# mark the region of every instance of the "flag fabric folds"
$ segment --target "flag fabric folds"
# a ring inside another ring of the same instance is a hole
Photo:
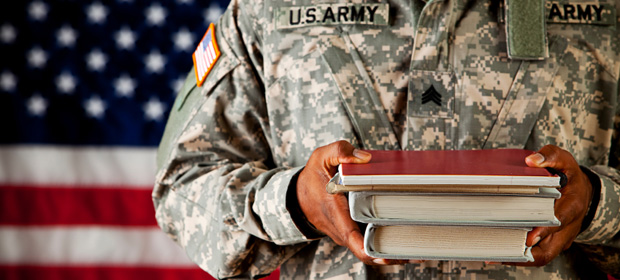
[[[228,4],[228,0],[196,1],[192,0],[158,1],[112,0],[79,1],[33,0],[29,1],[3,1],[0,5],[0,131],[0,279],[210,279],[208,275],[188,259],[183,250],[166,236],[156,224],[151,196],[155,173],[155,155],[170,109],[187,73],[192,69],[192,54],[210,23],[215,22]]]

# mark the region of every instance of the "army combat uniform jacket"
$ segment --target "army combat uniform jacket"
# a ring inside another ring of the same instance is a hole
[[[162,229],[184,248],[191,259],[216,278],[265,276],[279,267],[284,279],[559,279],[598,278],[595,267],[617,272],[620,222],[620,174],[612,166],[618,165],[618,150],[613,121],[618,115],[618,83],[620,67],[618,1],[594,0],[547,1],[537,11],[544,13],[545,26],[531,29],[532,38],[513,38],[510,27],[525,23],[510,17],[510,1],[472,0],[339,0],[234,0],[215,26],[215,39],[221,55],[200,87],[192,70],[176,100],[159,150],[157,179],[153,195],[158,221]],[[537,150],[549,143],[570,151],[592,180],[596,190],[587,221],[573,246],[544,267],[516,267],[475,262],[439,261],[393,266],[365,266],[347,248],[336,245],[329,237],[315,236],[299,223],[298,210],[292,209],[287,191],[315,148],[343,139],[360,148],[417,150],[515,148]],[[510,54],[543,43],[538,56],[524,57]]]

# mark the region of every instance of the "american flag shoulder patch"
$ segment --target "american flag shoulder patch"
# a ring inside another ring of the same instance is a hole
[[[220,52],[216,40],[214,33],[214,25],[212,22],[193,54],[193,59],[196,77],[197,85],[201,86],[206,79],[207,76],[220,56]]]

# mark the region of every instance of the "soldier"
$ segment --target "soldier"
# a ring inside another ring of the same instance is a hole
[[[218,278],[265,276],[279,267],[283,278],[308,279],[341,278],[345,279],[406,278],[436,279],[453,278],[480,279],[595,279],[619,271],[620,175],[614,167],[618,164],[618,143],[614,133],[620,64],[617,0],[597,1],[387,0],[311,1],[233,0],[223,16],[208,33],[196,53],[195,71],[190,72],[172,110],[158,154],[158,174],[153,196],[159,224],[201,268]],[[345,196],[327,194],[324,187],[341,162],[367,163],[369,155],[360,149],[402,149],[413,150],[519,148],[539,151],[525,160],[529,166],[555,168],[567,174],[568,182],[554,208],[562,226],[536,228],[528,234],[527,245],[531,247],[536,262],[511,264],[452,261],[402,261],[371,258],[364,253],[360,226],[350,219]]]

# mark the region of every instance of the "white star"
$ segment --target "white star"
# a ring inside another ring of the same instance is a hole
[[[48,105],[48,104],[47,100],[43,98],[40,94],[36,94],[34,95],[28,99],[27,103],[27,107],[28,111],[31,115],[40,117],[44,115],[45,115]]]
[[[133,96],[136,85],[137,87],[136,81],[126,74],[124,74],[118,78],[114,81],[114,85],[115,89],[119,96],[124,97],[129,97]]]
[[[76,31],[72,27],[68,25],[64,25],[64,26],[60,28],[57,32],[57,38],[58,42],[61,47],[71,47],[75,44],[77,37],[78,36]]]
[[[84,102],[83,106],[88,116],[94,118],[99,119],[103,118],[107,106],[106,104],[99,96],[95,95],[94,95]]]
[[[132,30],[125,26],[115,33],[115,37],[116,43],[119,49],[131,49],[134,47],[136,39],[136,35]]]
[[[145,114],[145,119],[158,121],[162,119],[163,117],[164,112],[165,108],[164,109],[164,104],[157,99],[158,98],[151,97],[151,98],[148,102],[143,105],[143,109]]]
[[[148,72],[156,73],[160,73],[162,72],[167,61],[166,57],[162,55],[159,51],[153,50],[145,57],[144,62],[146,66]]]
[[[206,25],[208,25],[217,21],[223,12],[223,9],[218,5],[214,3],[211,3],[209,7],[204,11],[204,16]]]
[[[77,81],[75,77],[68,72],[64,72],[55,78],[56,86],[59,92],[65,94],[70,94],[74,91],[77,84]]]
[[[33,1],[35,2],[31,2],[28,8],[28,12],[30,17],[34,20],[41,21],[45,20],[49,11],[48,7],[44,2],[40,1]]]
[[[182,75],[178,77],[178,78],[171,81],[170,86],[174,93],[177,94],[181,89],[184,84],[185,80],[185,76]]]
[[[98,49],[94,49],[86,56],[87,63],[89,70],[94,71],[100,72],[100,71],[104,70],[105,67],[107,63],[108,59],[107,55],[102,52]]]
[[[164,22],[167,15],[167,10],[164,8],[158,3],[153,3],[155,4],[152,4],[147,8],[145,12],[147,20],[147,22],[151,25],[159,26],[163,25]]]
[[[29,51],[27,55],[28,64],[32,67],[35,68],[43,68],[45,65],[48,59],[48,55],[47,54],[42,48],[38,47],[35,47]]]
[[[90,22],[97,24],[101,24],[104,23],[108,14],[108,8],[99,2],[94,2],[86,8],[86,13],[88,18]]]
[[[172,40],[174,43],[176,49],[183,51],[191,51],[193,46],[194,46],[194,35],[190,32],[189,32],[187,28],[183,28],[174,34],[173,33],[173,38]]]
[[[14,91],[16,87],[17,83],[17,78],[12,72],[4,71],[0,76],[0,87],[3,91],[10,92]]]
[[[4,43],[8,44],[13,43],[16,37],[17,33],[16,29],[11,25],[9,24],[4,24],[0,29],[0,40]]]

